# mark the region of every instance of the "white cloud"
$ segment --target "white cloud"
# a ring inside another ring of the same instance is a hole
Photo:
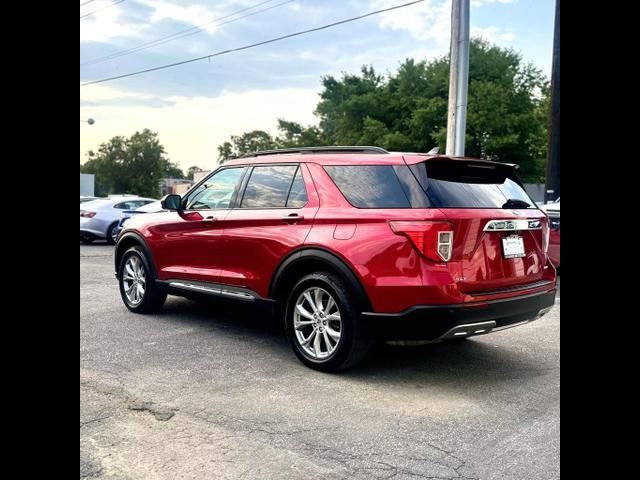
[[[104,84],[98,84],[88,87],[80,87],[80,102],[103,102],[129,98],[144,99],[149,99],[153,97],[148,94],[134,92],[117,89]]]
[[[511,31],[502,29],[494,26],[493,26],[483,28],[479,27],[471,27],[471,37],[481,37],[491,42],[500,44],[503,43],[507,43],[511,42],[516,39],[516,35]]]
[[[122,37],[141,37],[149,27],[148,25],[132,23],[124,23],[121,18],[125,8],[122,4],[112,5],[113,1],[98,1],[89,5],[95,5],[92,10],[81,10],[81,15],[87,14],[95,10],[95,13],[80,20],[80,43],[95,42],[107,42],[112,39]]]
[[[124,23],[123,18],[126,13],[132,14],[131,6],[124,2],[114,5],[112,0],[100,0],[85,7],[96,6],[89,10],[81,10],[81,15],[88,13],[95,10],[97,12],[80,20],[80,42],[107,42],[116,38],[131,38],[142,37],[156,23],[166,20],[181,22],[194,26],[198,26],[230,14],[226,2],[216,2],[216,8],[212,9],[200,4],[185,4],[185,2],[174,2],[167,0],[137,0],[137,3],[150,8],[151,12],[147,18],[140,18],[138,22]],[[213,34],[220,26],[215,25],[216,21],[201,27],[206,33]],[[239,3],[235,2],[233,11],[237,9]],[[241,2],[239,6],[243,6],[247,2]]]
[[[380,15],[379,27],[384,28],[407,31],[415,38],[423,42],[430,41],[436,42],[434,48],[428,49],[431,55],[444,53],[448,52],[451,32],[451,0],[438,1],[434,0],[428,0],[413,7],[393,11]],[[471,26],[471,36],[481,36],[488,40],[499,43],[512,41],[516,38],[514,33],[493,26],[483,28]],[[511,3],[515,0],[471,0],[471,6],[478,7],[488,4],[496,3],[505,4]],[[396,0],[379,0],[375,4],[379,9],[394,5]]]
[[[133,103],[128,106],[115,106],[113,99],[127,99],[135,100],[156,98],[104,86],[97,85],[81,88],[81,100],[95,102],[105,101],[103,105],[81,107],[81,118],[95,118],[96,122],[92,127],[85,123],[80,124],[80,161],[84,163],[88,149],[97,150],[99,144],[117,135],[129,136],[136,131],[146,128],[158,132],[159,138],[171,160],[176,161],[185,169],[194,164],[204,168],[214,168],[217,158],[217,147],[233,134],[240,134],[253,129],[260,129],[275,133],[278,118],[284,118],[307,125],[318,121],[312,114],[318,101],[317,89],[284,88],[275,90],[255,90],[238,93],[224,92],[214,97],[171,97],[164,99],[170,101],[172,105],[150,106]]]
[[[475,8],[480,7],[486,4],[490,4],[495,3],[505,4],[514,3],[514,0],[471,0],[470,6]]]
[[[149,23],[156,23],[165,20],[171,20],[186,23],[194,26],[198,26],[208,22],[213,21],[225,15],[222,11],[213,10],[202,5],[198,4],[186,4],[183,2],[172,2],[164,0],[145,0],[140,2],[154,9],[149,19]],[[200,27],[205,31],[210,34],[214,33],[217,28],[215,22]]]
[[[450,38],[451,0],[437,1],[431,0],[426,1],[413,6],[384,13],[379,16],[379,25],[382,29],[401,30],[406,30],[415,38],[421,41],[434,40],[440,47],[448,46]],[[398,3],[394,0],[378,0],[373,4],[378,8],[386,8]]]

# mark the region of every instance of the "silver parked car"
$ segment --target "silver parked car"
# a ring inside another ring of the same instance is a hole
[[[116,227],[112,231],[113,242],[116,242],[119,235],[122,230],[123,230],[125,222],[133,216],[144,213],[155,213],[164,211],[161,205],[161,201],[155,201],[139,208],[135,210],[126,210],[121,213],[119,222]]]
[[[95,200],[81,204],[80,209],[80,241],[84,243],[90,243],[97,239],[105,239],[110,244],[114,244],[113,231],[117,226],[119,222],[121,213],[125,210],[134,210],[148,204],[157,201],[153,199],[135,196],[114,196],[108,198]]]

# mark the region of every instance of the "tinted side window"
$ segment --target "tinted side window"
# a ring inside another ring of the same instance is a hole
[[[232,197],[241,177],[244,166],[237,168],[230,168],[222,170],[214,174],[203,183],[196,188],[193,192],[189,194],[186,207],[188,209],[218,209],[229,208]]]
[[[288,165],[284,166],[262,166],[254,167],[247,183],[240,208],[276,208],[285,207],[288,195],[297,166],[295,165]]]
[[[128,200],[130,201],[125,201],[114,205],[114,208],[119,209],[129,210],[133,210],[138,208],[146,204],[146,203],[150,203],[152,201],[132,200]]]
[[[350,204],[358,208],[411,208],[411,205],[398,179],[393,166],[389,165],[380,165],[372,166],[355,165],[351,166],[326,166],[325,169]]]
[[[300,167],[297,172],[293,181],[286,204],[287,207],[296,208],[301,208],[307,203],[308,199],[303,177]]]

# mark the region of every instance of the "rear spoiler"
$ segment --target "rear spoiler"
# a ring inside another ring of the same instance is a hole
[[[436,155],[430,156],[430,154],[416,153],[401,153],[406,164],[422,163],[423,162],[431,159],[436,160],[441,160],[464,161],[499,166],[507,166],[517,170],[519,169],[520,165],[513,163],[509,163],[483,159],[470,157],[460,157],[441,155]],[[417,157],[424,157],[428,156],[432,157],[425,159]]]

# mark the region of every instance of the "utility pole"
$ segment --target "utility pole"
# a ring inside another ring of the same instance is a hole
[[[551,100],[549,120],[549,135],[546,176],[545,202],[554,200],[560,196],[560,0],[556,0],[556,7],[554,25],[554,36],[552,65],[551,88]]]
[[[469,38],[470,4],[469,0],[452,0],[450,59],[450,71],[447,130],[446,155],[464,156],[465,150],[465,140],[468,84],[469,70]]]

